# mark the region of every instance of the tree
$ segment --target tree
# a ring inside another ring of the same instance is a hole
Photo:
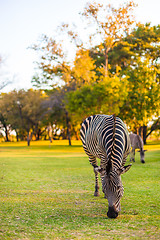
[[[104,64],[104,77],[108,76],[109,66],[108,62],[109,52],[113,49],[115,45],[119,42],[125,37],[127,33],[129,33],[133,26],[134,20],[134,18],[132,14],[134,7],[136,6],[133,1],[131,1],[119,7],[120,8],[115,8],[109,4],[110,5],[103,6],[102,4],[98,4],[94,3],[95,4],[88,3],[84,10],[85,11],[81,14],[84,16],[89,20],[89,24],[92,25],[92,31],[94,25],[95,33],[90,33],[90,38],[94,43],[95,45],[95,38],[100,42],[99,46],[99,50],[102,56],[104,56],[105,63]]]
[[[149,24],[137,24],[135,28],[125,37],[118,43],[114,47],[109,53],[109,63],[110,67],[109,72],[114,73],[118,65],[121,69],[120,76],[127,76],[128,86],[128,96],[124,102],[123,106],[120,108],[120,112],[119,114],[124,121],[129,125],[131,130],[137,133],[138,132],[143,135],[144,143],[148,135],[147,126],[149,121],[154,117],[160,116],[158,110],[159,110],[160,98],[159,87],[160,81],[159,75],[160,69],[159,60],[160,44],[159,46],[160,36],[160,26],[152,26]],[[100,70],[100,66],[104,64],[105,60],[103,54],[99,51],[100,46],[96,46],[95,48],[91,49],[90,54],[94,60],[96,66],[95,70],[97,75],[100,79],[103,75]]]
[[[17,109],[15,107],[14,100],[16,103],[15,96],[16,95],[6,93],[2,93],[1,95],[0,102],[0,121],[2,125],[2,128],[5,129],[6,141],[9,141],[9,133],[11,130],[15,130],[17,133],[18,135],[19,126],[20,122],[20,118]]]
[[[3,131],[4,129],[5,135],[5,141],[8,142],[9,140],[9,126],[7,120],[2,113],[1,111],[0,113],[0,127]]]
[[[160,129],[160,117],[157,118],[157,119],[153,121],[153,123],[149,129],[148,130],[148,134],[147,132],[146,139],[153,131],[158,130]]]
[[[69,83],[71,79],[71,68],[69,64],[67,63],[66,59],[65,54],[62,47],[60,43],[57,42],[54,38],[50,38],[44,35],[43,35],[38,44],[35,44],[35,45],[31,47],[40,54],[40,60],[37,64],[40,71],[40,73],[34,76],[32,81],[36,87],[42,88],[42,86],[51,86],[51,88]]]
[[[77,90],[69,92],[67,96],[68,109],[74,119],[79,123],[85,118],[89,116],[89,115],[93,115],[98,113],[100,114],[104,113],[111,114],[116,113],[114,114],[119,114],[120,108],[123,104],[126,98],[128,93],[127,89],[128,89],[126,78],[121,78],[119,77],[119,73],[117,70],[117,73],[113,75],[110,74],[110,76],[105,78],[105,80],[90,84],[86,84],[77,89]]]
[[[134,22],[134,18],[132,14],[134,7],[136,6],[133,1],[131,1],[119,7],[120,8],[115,8],[110,5],[104,6],[100,4],[93,3],[93,4],[88,3],[81,15],[85,17],[85,19],[89,20],[87,27],[90,46],[88,46],[88,50],[94,43],[94,47],[98,40],[99,43],[100,41],[99,50],[104,57],[105,63],[99,67],[104,67],[104,77],[107,77],[109,68],[108,59],[108,54],[113,48],[119,42],[125,37],[132,27]],[[41,37],[39,44],[35,44],[32,48],[40,53],[39,67],[42,71],[42,77],[36,77],[32,80],[40,85],[46,83],[52,82],[52,87],[56,80],[58,76],[65,84],[70,84],[77,80],[81,73],[85,71],[86,66],[90,66],[90,62],[89,55],[87,57],[87,53],[86,47],[84,51],[85,42],[79,40],[80,38],[78,34],[67,24],[62,24],[59,28],[61,31],[61,33],[67,32],[68,36],[71,37],[71,41],[75,43],[77,49],[77,55],[82,67],[82,62],[79,57],[83,57],[88,64],[87,65],[83,63],[83,71],[79,69],[77,70],[73,67],[73,63],[67,61],[66,53],[65,53],[63,45],[63,41],[58,40],[58,42],[54,36],[54,38],[50,38],[44,35]],[[84,73],[83,74],[83,82],[86,76]],[[89,28],[90,24],[92,27],[90,32]],[[93,31],[94,28],[97,31]]]
[[[132,56],[129,61],[127,67],[123,70],[128,76],[129,87],[128,97],[125,102],[121,109],[121,113],[123,117],[129,124],[132,131],[137,132],[143,137],[144,143],[146,143],[147,133],[147,126],[149,121],[154,117],[158,117],[160,114],[159,110],[160,108],[160,71],[159,56],[160,48],[159,44],[160,38],[160,26],[152,26],[149,24],[144,25],[140,24],[133,31],[125,40],[131,46],[129,51],[133,52]]]
[[[108,114],[116,113],[120,115],[124,121],[126,121],[132,130],[146,125],[153,116],[158,116],[159,102],[159,42],[160,26],[155,26],[151,27],[150,24],[135,24],[133,13],[135,6],[134,2],[131,1],[114,9],[111,5],[103,6],[102,4],[92,3],[87,4],[84,10],[81,14],[85,17],[85,21],[87,28],[88,44],[80,39],[79,35],[67,24],[63,24],[60,28],[62,33],[67,33],[71,40],[75,45],[76,52],[75,57],[72,61],[68,61],[63,46],[63,41],[58,40],[44,36],[39,44],[34,46],[34,49],[40,53],[39,69],[41,70],[41,74],[33,80],[40,86],[44,83],[50,84],[51,87],[60,87],[60,92],[63,93],[63,111],[68,110],[67,115],[74,124],[87,115],[104,112]]]
[[[77,51],[73,64],[72,72],[73,78],[75,82],[75,86],[76,88],[81,86],[85,84],[91,84],[96,82],[97,81],[97,77],[95,71],[94,72],[95,66],[96,68],[95,62],[90,56],[90,51],[88,50],[81,49]]]
[[[1,103],[1,115],[3,115],[3,118],[7,120],[7,126],[9,126],[17,132],[17,136],[21,129],[22,129],[26,131],[27,135],[27,142],[29,147],[30,143],[30,142],[32,138],[32,135],[37,133],[39,130],[39,125],[45,115],[46,109],[43,108],[42,104],[45,96],[44,95],[41,91],[35,91],[31,89],[27,91],[22,90],[18,91],[13,91],[9,93],[2,94]]]
[[[69,142],[69,145],[71,145],[71,129],[70,118],[67,108],[66,110],[66,105],[64,99],[65,95],[68,90],[64,85],[63,89],[62,87],[56,88],[52,90],[48,91],[46,91],[48,95],[48,100],[47,100],[50,107],[49,119],[50,125],[56,124],[57,128],[63,130],[63,133],[67,138]],[[66,134],[64,133],[66,130]]]
[[[50,96],[52,100],[52,106],[53,110],[52,115],[56,116],[58,112],[61,113],[59,117],[64,120],[63,126],[65,126],[67,133],[67,137],[69,141],[69,145],[71,145],[71,118],[67,109],[67,103],[64,97],[69,91],[72,91],[84,84],[91,82],[95,82],[96,80],[94,69],[94,62],[89,55],[89,51],[85,51],[82,49],[77,51],[75,59],[73,63],[67,63],[65,59],[65,55],[62,51],[60,44],[58,44],[52,39],[44,36],[42,41],[40,45],[34,46],[34,49],[41,52],[41,59],[39,63],[39,67],[42,71],[42,75],[38,76],[33,79],[34,83],[37,87],[41,87],[45,84],[51,84],[53,88],[52,95]],[[54,109],[59,109],[55,115]],[[58,86],[60,81],[61,83],[61,87]],[[60,80],[57,83],[57,77]],[[63,110],[63,115],[62,113]],[[57,120],[57,115],[56,117]]]
[[[124,118],[130,127],[131,131],[136,132],[137,132],[139,128],[143,131],[142,125],[143,127],[144,125],[144,130],[147,131],[145,129],[148,123],[148,122],[152,120],[153,116],[155,117],[159,116],[160,112],[159,113],[160,105],[160,94],[159,81],[156,77],[157,73],[155,69],[150,66],[149,61],[145,61],[143,62],[139,62],[137,66],[129,73],[129,80],[128,78],[130,89],[129,87],[128,95],[127,99],[126,99],[124,104],[121,108],[121,117]],[[146,137],[144,133],[143,134],[144,142],[146,142]]]
[[[61,27],[61,32],[66,31],[68,35],[75,44],[77,49],[75,58],[72,62],[68,62],[66,56],[63,46],[63,42],[58,41],[54,38],[50,38],[46,36],[43,36],[39,44],[33,46],[33,49],[40,53],[39,69],[42,71],[40,76],[33,78],[34,82],[40,86],[44,83],[51,83],[52,87],[56,83],[57,77],[63,84],[67,90],[68,97],[64,99],[63,103],[65,107],[64,109],[72,109],[71,104],[73,98],[71,94],[74,96],[79,88],[83,96],[83,91],[86,87],[85,84],[91,84],[94,91],[98,94],[95,88],[97,82],[100,81],[107,85],[107,94],[109,91],[110,97],[114,90],[118,86],[122,91],[122,84],[124,85],[123,94],[127,84],[124,84],[126,78],[125,76],[121,77],[117,73],[119,69],[115,71],[115,77],[108,72],[109,68],[108,59],[108,54],[118,42],[122,40],[122,39],[130,29],[133,24],[133,17],[131,14],[135,5],[131,0],[130,2],[116,9],[110,5],[104,6],[96,3],[87,5],[82,14],[85,18],[91,20],[92,24],[96,25],[96,31],[93,35],[89,30],[89,36],[90,40],[96,39],[100,40],[100,48],[105,60],[105,64],[101,65],[95,70],[96,67],[94,59],[90,55],[90,50],[84,48],[85,44],[81,41],[79,41],[79,35],[72,30],[68,24],[63,24]],[[118,111],[120,104],[115,104],[118,98],[116,97],[117,91],[116,89],[114,96],[113,110]],[[101,78],[97,79],[96,71],[101,72]],[[99,89],[102,88],[103,83],[99,84]],[[104,92],[104,96],[102,99],[106,100],[106,95]],[[113,86],[114,82],[119,84],[117,86]],[[124,99],[122,96],[121,105]],[[109,90],[109,85],[111,85],[111,90]],[[111,103],[110,106],[110,113],[111,111]],[[97,96],[98,99],[101,96]],[[70,107],[67,107],[69,103]],[[103,108],[102,106],[100,112]],[[70,94],[68,94],[69,90]]]

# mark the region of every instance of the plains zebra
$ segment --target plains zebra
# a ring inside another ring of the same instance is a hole
[[[143,149],[143,141],[141,137],[139,135],[131,133],[132,134],[129,134],[130,139],[131,143],[132,151],[131,149],[130,160],[131,161],[135,162],[135,149],[141,149],[139,150],[140,154],[140,158],[142,163],[145,163],[145,159],[144,161],[145,155],[145,151],[147,151]]]
[[[120,209],[120,199],[123,195],[123,187],[120,175],[124,173],[130,169],[131,165],[124,166],[128,155],[130,151],[130,141],[129,137],[128,132],[122,120],[114,115],[109,116],[107,115],[95,115],[87,118],[82,124],[80,132],[84,150],[88,156],[91,164],[93,168],[95,175],[95,189],[94,196],[99,196],[98,171],[101,176],[102,185],[102,189],[105,195],[108,200],[109,205],[107,215],[110,218],[116,218]],[[100,166],[97,165],[96,157],[101,159]]]

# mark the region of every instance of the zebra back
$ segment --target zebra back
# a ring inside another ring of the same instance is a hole
[[[80,132],[81,138],[83,145],[84,149],[88,155],[88,153],[90,153],[97,157],[98,157],[102,160],[102,164],[104,168],[105,168],[107,164],[108,164],[110,160],[113,164],[113,167],[116,168],[123,166],[124,166],[128,154],[130,150],[130,141],[129,137],[128,132],[122,120],[114,115],[110,116],[106,115],[95,115],[87,118],[82,124]]]

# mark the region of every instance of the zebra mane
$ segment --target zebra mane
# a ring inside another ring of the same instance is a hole
[[[111,159],[112,155],[115,142],[115,137],[116,123],[116,118],[115,114],[111,115],[113,116],[113,134],[112,143],[110,157],[109,157],[106,169],[107,174],[109,174],[110,170],[111,172],[112,166],[112,160]]]
[[[112,145],[111,150],[110,159],[111,161],[111,157],[112,155],[115,142],[115,135],[116,121],[116,117],[114,113],[113,116],[113,134]]]

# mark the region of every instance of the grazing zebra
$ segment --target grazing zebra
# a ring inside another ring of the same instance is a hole
[[[146,150],[143,149],[143,141],[141,137],[139,135],[131,133],[132,134],[129,134],[130,139],[131,143],[132,151],[131,149],[130,160],[131,161],[135,162],[135,149],[141,149],[137,152],[140,152],[140,158],[142,163],[145,163],[144,157],[145,159],[145,154],[144,154]]]
[[[120,209],[120,199],[123,195],[123,187],[120,175],[126,172],[130,169],[131,165],[124,166],[128,155],[130,151],[130,141],[129,137],[128,132],[122,120],[114,115],[109,116],[107,115],[95,115],[87,118],[82,124],[80,132],[84,150],[88,156],[91,164],[93,168],[95,175],[95,189],[94,196],[99,196],[98,172],[100,173],[102,184],[102,189],[105,195],[108,200],[109,205],[107,215],[110,218],[116,218]],[[101,159],[100,166],[97,165],[96,157]]]

